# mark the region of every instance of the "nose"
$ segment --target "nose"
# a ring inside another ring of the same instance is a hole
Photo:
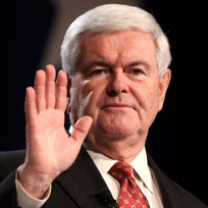
[[[107,88],[107,92],[109,96],[116,96],[122,93],[127,93],[129,89],[128,86],[128,82],[127,78],[124,73],[122,69],[122,72],[121,70],[111,74],[109,84]]]

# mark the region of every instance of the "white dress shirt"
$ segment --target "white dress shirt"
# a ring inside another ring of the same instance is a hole
[[[149,167],[147,161],[147,156],[145,147],[140,153],[130,164],[134,169],[136,182],[139,187],[146,197],[149,203],[151,208],[163,208],[162,202],[159,189],[156,180],[152,171]],[[120,188],[120,184],[117,179],[116,179],[108,173],[109,169],[117,162],[117,160],[113,160],[102,154],[95,151],[87,145],[84,145],[88,153],[94,162],[101,174],[108,187],[111,192],[114,199],[118,198]],[[42,200],[38,200],[28,195],[17,179],[16,180],[16,187],[18,199],[18,205],[24,208],[40,208],[46,202],[50,195],[51,186],[49,190],[46,198]]]
[[[134,168],[135,178],[137,184],[146,197],[149,203],[151,208],[163,208],[162,202],[159,189],[152,170],[149,168],[147,160],[147,156],[145,148],[143,148],[143,149],[137,157],[131,162],[129,164]],[[94,151],[89,147],[86,145],[84,145],[94,162],[101,174],[114,198],[115,199],[117,199],[119,194],[120,188],[120,184],[118,180],[116,179],[110,174],[108,172],[113,165],[117,162],[119,162],[117,160],[113,160],[102,154]]]

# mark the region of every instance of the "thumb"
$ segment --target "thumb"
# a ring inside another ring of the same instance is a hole
[[[76,123],[74,127],[73,134],[72,132],[71,138],[77,141],[78,142],[82,143],[88,133],[93,121],[93,119],[89,116],[84,116],[80,118]]]

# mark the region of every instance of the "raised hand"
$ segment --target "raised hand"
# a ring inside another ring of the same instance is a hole
[[[67,100],[67,74],[63,71],[59,72],[56,83],[55,82],[56,71],[52,65],[47,65],[46,72],[40,69],[36,74],[35,84],[34,88],[28,87],[26,91],[26,97],[25,108],[27,125],[26,127],[27,151],[25,163],[18,168],[18,179],[26,191],[35,198],[41,198],[49,187],[52,181],[62,172],[71,166],[77,156],[83,141],[87,134],[92,122],[92,118],[88,116],[84,116],[78,121],[74,127],[73,133],[70,138],[64,128],[64,112],[66,108]]]

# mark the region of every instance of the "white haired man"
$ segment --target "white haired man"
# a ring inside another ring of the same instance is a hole
[[[61,49],[63,71],[59,72],[56,82],[54,81],[56,74],[55,69],[52,65],[48,65],[46,71],[40,70],[36,73],[35,86],[27,88],[25,105],[27,124],[26,130],[27,140],[27,150],[13,153],[6,153],[1,155],[5,164],[1,164],[2,178],[4,178],[0,185],[0,199],[5,208],[10,207],[42,207],[46,208],[65,207],[75,208],[82,207],[120,207],[124,208],[143,207],[159,208],[166,207],[185,208],[208,207],[174,183],[162,173],[145,150],[145,144],[149,129],[157,114],[162,109],[172,72],[168,69],[171,59],[168,42],[166,37],[152,15],[136,7],[121,5],[111,4],[100,6],[87,12],[76,19],[70,26],[66,33]],[[69,136],[64,127],[64,113],[66,109],[70,113],[71,127]]]

